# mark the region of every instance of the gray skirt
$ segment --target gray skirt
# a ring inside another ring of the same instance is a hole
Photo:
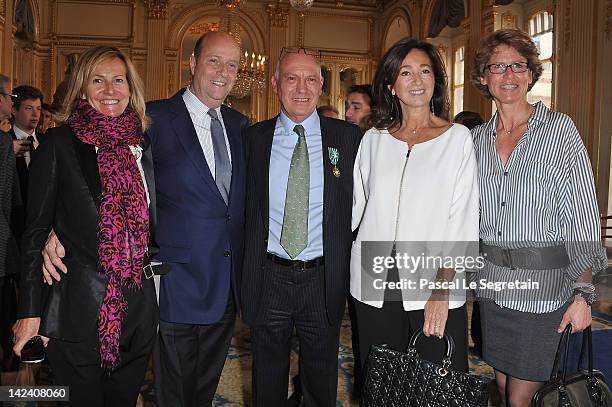
[[[483,358],[485,362],[497,370],[513,377],[533,381],[549,381],[550,375],[561,334],[556,332],[566,310],[570,304],[569,302],[553,312],[540,314],[522,312],[501,307],[492,301],[482,300],[480,304],[483,335]]]

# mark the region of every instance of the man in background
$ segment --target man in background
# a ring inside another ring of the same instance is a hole
[[[13,140],[13,146],[16,159],[16,166],[18,174],[23,206],[27,208],[28,168],[34,149],[38,147],[39,142],[36,133],[36,128],[40,120],[43,95],[39,89],[28,85],[22,85],[13,89],[14,99],[14,104],[12,109],[13,119],[13,126],[9,132]],[[25,223],[25,218],[23,219],[14,219],[14,222],[19,222],[14,230],[17,234],[17,238],[19,239]]]
[[[371,89],[371,85],[367,84],[360,85],[353,85],[349,90],[345,104],[345,120],[360,127],[364,133],[369,127],[369,118],[371,114],[371,111],[374,106]]]
[[[328,105],[324,105],[326,106],[321,106],[317,108],[317,111],[320,116],[337,119],[339,117],[339,113],[337,109],[332,106]]]

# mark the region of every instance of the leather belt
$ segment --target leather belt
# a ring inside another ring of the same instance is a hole
[[[267,253],[267,258],[272,262],[279,265],[299,270],[303,270],[318,267],[324,265],[324,256],[314,259],[306,261],[298,260],[290,260],[282,258],[270,253]]]
[[[500,267],[540,270],[558,269],[567,267],[570,263],[565,247],[563,245],[547,247],[532,247],[512,249],[503,248],[498,246],[493,246],[482,243],[480,245],[480,253],[490,262]]]
[[[171,271],[171,266],[165,263],[157,264],[147,263],[143,268],[143,273],[146,279],[151,279],[155,275],[165,275]]]

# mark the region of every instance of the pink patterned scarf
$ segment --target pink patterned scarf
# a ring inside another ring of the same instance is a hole
[[[126,110],[120,117],[111,117],[103,114],[96,110],[85,100],[80,100],[78,105],[65,122],[73,131],[80,141],[98,147],[97,157],[102,189],[99,209],[98,244],[99,270],[107,277],[107,287],[98,318],[98,330],[101,365],[109,374],[116,368],[119,362],[119,349],[122,319],[127,311],[127,304],[122,289],[126,288],[134,290],[140,289],[143,264],[148,242],[148,209],[143,182],[136,159],[128,147],[141,145],[143,141],[143,133],[140,119],[134,111]]]

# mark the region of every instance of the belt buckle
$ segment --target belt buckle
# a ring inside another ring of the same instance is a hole
[[[146,278],[146,279],[150,279],[154,277],[154,272],[151,263],[149,263],[143,267],[143,272]]]
[[[294,269],[300,272],[306,270],[306,261],[299,260],[294,263]]]
[[[514,266],[512,260],[511,249],[502,249],[502,259],[505,264],[507,264],[507,267],[511,269],[514,269]]]

